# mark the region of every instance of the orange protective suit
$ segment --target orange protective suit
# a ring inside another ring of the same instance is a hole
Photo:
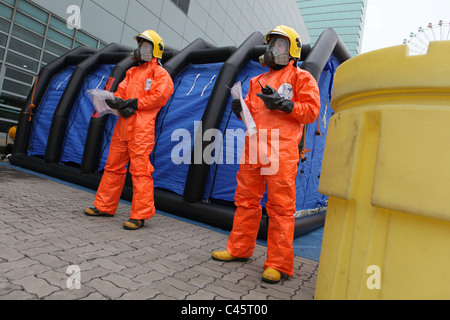
[[[268,239],[267,258],[265,262],[264,269],[271,267],[292,277],[293,273],[294,256],[292,243],[294,236],[296,204],[296,189],[295,184],[299,160],[299,146],[304,125],[314,122],[320,112],[320,96],[317,83],[310,73],[295,67],[292,60],[289,65],[278,71],[272,69],[268,72],[256,77],[251,80],[248,94],[245,101],[256,124],[259,137],[265,128],[268,132],[267,150],[271,150],[270,131],[277,128],[279,135],[278,171],[267,175],[261,174],[261,162],[254,163],[250,162],[249,137],[246,137],[246,143],[243,151],[245,156],[245,163],[241,162],[237,177],[237,186],[235,194],[235,203],[237,207],[234,218],[233,228],[230,234],[227,247],[228,253],[236,257],[245,258],[252,256],[256,244],[256,240],[262,213],[261,202],[267,185],[268,200],[266,208],[269,219],[268,228]],[[295,103],[291,114],[278,110],[269,110],[264,103],[256,94],[261,92],[261,87],[258,80],[264,88],[267,84],[280,92],[281,96],[285,90],[285,96]]]
[[[174,89],[173,82],[166,70],[160,66],[157,58],[153,58],[153,60],[128,70],[125,78],[118,86],[115,96],[125,100],[138,98],[138,109],[135,114],[127,118],[120,116],[115,126],[110,146],[109,153],[104,173],[95,198],[94,205],[99,211],[114,215],[117,209],[127,173],[126,165],[130,160],[130,173],[132,174],[133,194],[130,219],[150,219],[155,213],[153,179],[151,175],[155,170],[148,159],[154,147],[155,131],[155,122],[158,112],[166,103],[172,94]]]

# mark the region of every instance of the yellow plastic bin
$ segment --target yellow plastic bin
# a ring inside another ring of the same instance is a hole
[[[325,149],[319,191],[329,197],[328,207],[316,285],[315,299],[450,299],[450,41],[431,42],[427,55],[410,56],[407,45],[398,46],[367,53],[351,59],[338,67],[333,91],[332,106],[336,113],[330,120]]]

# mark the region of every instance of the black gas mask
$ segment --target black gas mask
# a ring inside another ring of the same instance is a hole
[[[260,56],[260,61],[261,65],[270,67],[274,69],[280,69],[287,65],[288,65],[290,59],[289,50],[289,44],[288,40],[282,37],[273,37],[269,42],[268,47],[264,55]]]
[[[131,58],[135,61],[140,61],[147,62],[152,60],[153,58],[153,44],[147,41],[141,41],[138,48],[131,53]]]

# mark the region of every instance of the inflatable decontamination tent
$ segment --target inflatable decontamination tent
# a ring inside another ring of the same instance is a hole
[[[180,51],[166,49],[162,61],[163,66],[170,74],[174,82],[174,93],[158,115],[155,128],[155,147],[150,159],[154,167],[155,203],[157,209],[231,231],[234,213],[234,193],[236,186],[236,178],[246,130],[245,125],[232,114],[230,88],[239,80],[242,85],[242,93],[246,95],[251,78],[269,70],[258,63],[258,57],[266,50],[261,33],[255,32],[239,47],[216,47],[199,38]],[[129,55],[131,48],[116,44],[112,44],[100,51],[83,47],[74,49],[42,69],[28,98],[19,122],[11,163],[29,169],[94,189],[98,187],[108,154],[109,144],[117,117],[113,115],[98,117],[86,91],[97,88],[114,91],[127,72],[134,64]],[[298,152],[307,151],[299,164],[297,182],[297,205],[295,237],[323,226],[328,198],[318,192],[318,188],[328,121],[333,112],[329,106],[335,69],[351,56],[338,35],[331,29],[327,29],[312,48],[304,47],[299,67],[308,71],[318,80],[321,96],[321,112],[316,122],[307,126]],[[268,217],[263,214],[258,237],[263,239],[267,236]],[[128,201],[132,198],[131,179],[127,179],[122,197]]]

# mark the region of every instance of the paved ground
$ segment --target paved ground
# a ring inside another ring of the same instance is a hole
[[[211,251],[225,247],[228,235],[162,214],[157,214],[142,229],[135,231],[123,230],[122,223],[128,218],[130,207],[128,202],[121,202],[116,216],[109,218],[88,217],[83,214],[84,208],[92,205],[94,196],[93,192],[61,183],[18,170],[3,162],[0,167],[0,300],[46,299],[57,300],[91,299],[218,300],[313,300],[318,262],[295,256],[295,275],[275,285],[261,283],[266,247],[258,245],[252,258],[245,262],[222,263],[210,259]]]

